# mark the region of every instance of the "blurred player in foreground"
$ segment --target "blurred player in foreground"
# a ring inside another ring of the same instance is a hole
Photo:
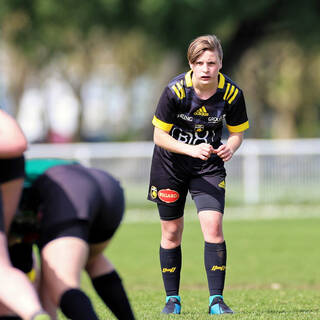
[[[90,300],[80,287],[80,279],[82,270],[86,270],[90,276],[93,286],[100,297],[118,319],[132,320],[134,316],[120,278],[110,261],[104,256],[103,252],[120,224],[124,213],[124,198],[123,191],[118,181],[109,174],[101,170],[85,167],[72,161],[53,159],[35,159],[26,161],[26,179],[20,206],[20,213],[16,218],[12,227],[11,234],[16,238],[23,236],[23,242],[27,243],[35,235],[39,235],[37,241],[41,258],[41,274],[40,289],[44,305],[52,317],[56,319],[55,310],[58,306],[68,319],[81,320],[98,319]]]
[[[183,218],[186,196],[189,191],[196,205],[204,240],[204,258],[210,295],[209,300],[209,314],[234,313],[223,301],[226,266],[226,245],[224,240],[222,224],[225,202],[225,173],[224,162],[229,161],[242,143],[244,131],[249,127],[244,98],[242,91],[233,81],[221,73],[223,53],[219,40],[213,35],[199,37],[190,44],[187,56],[191,70],[174,78],[163,91],[153,119],[155,148],[152,161],[148,199],[157,203],[161,224],[162,234],[160,248],[160,261],[164,285],[166,292],[166,304],[162,312],[180,314],[181,304],[179,293],[181,262],[181,245],[184,222]],[[230,133],[226,144],[222,144],[221,139],[224,120]]]
[[[10,261],[7,248],[7,236],[9,228],[17,208],[21,193],[24,176],[24,160],[23,153],[27,147],[27,142],[20,128],[14,119],[0,109],[0,208],[0,301],[22,318],[28,320],[42,320],[51,319],[44,312],[42,308],[36,292],[32,285],[24,273],[13,267]]]

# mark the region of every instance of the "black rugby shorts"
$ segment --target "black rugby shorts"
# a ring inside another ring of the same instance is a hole
[[[224,214],[225,198],[225,184],[226,172],[224,167],[204,166],[195,167],[194,163],[201,163],[191,159],[189,166],[186,161],[183,165],[169,166],[161,161],[153,161],[151,170],[150,181],[148,196],[148,200],[158,203],[159,213],[162,220],[171,220],[176,219],[182,216],[187,194],[189,192],[196,205],[198,212],[206,210],[218,211]]]
[[[41,231],[39,244],[40,248],[50,241],[56,238],[66,236],[74,236],[82,239],[89,243],[97,243],[105,241],[111,238],[121,222],[124,212],[124,196],[123,191],[118,181],[109,174],[103,171],[96,169],[84,167],[80,165],[63,165],[50,168],[46,173],[39,177],[34,185],[35,190],[39,193],[40,199],[40,212],[41,219],[40,225]]]

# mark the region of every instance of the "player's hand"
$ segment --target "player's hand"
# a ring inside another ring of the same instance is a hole
[[[233,152],[229,146],[224,144],[221,144],[217,149],[213,149],[213,153],[217,154],[224,162],[228,161],[232,158],[233,154]]]
[[[191,156],[195,158],[198,158],[202,160],[208,160],[208,159],[211,155],[214,149],[213,148],[210,144],[202,143],[201,144],[192,146],[192,152]]]

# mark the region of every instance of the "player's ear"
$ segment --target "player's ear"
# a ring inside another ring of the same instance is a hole
[[[189,63],[189,66],[192,71],[193,69],[193,65],[190,61]]]

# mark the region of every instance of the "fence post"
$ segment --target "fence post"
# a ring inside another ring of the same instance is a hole
[[[259,202],[260,198],[260,172],[259,155],[257,145],[253,143],[247,143],[246,146],[246,150],[242,153],[243,159],[243,174],[244,196],[244,202],[247,204],[255,204]]]

